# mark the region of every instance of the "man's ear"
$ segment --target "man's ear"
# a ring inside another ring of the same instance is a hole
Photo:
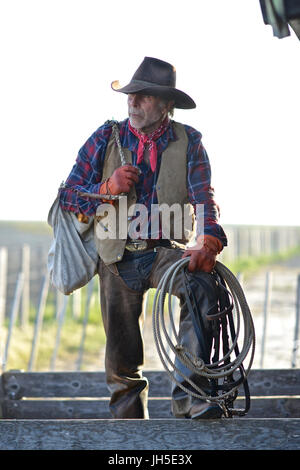
[[[168,101],[167,105],[167,109],[169,113],[173,108],[175,104],[175,102],[173,99],[172,101]]]

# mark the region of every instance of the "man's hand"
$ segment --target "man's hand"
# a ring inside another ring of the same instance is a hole
[[[217,255],[222,251],[223,247],[221,242],[217,238],[210,235],[205,235],[197,237],[197,244],[194,246],[186,250],[182,257],[182,258],[191,257],[190,261],[188,265],[188,269],[190,272],[199,271],[211,272],[215,266],[216,260]]]
[[[109,192],[113,195],[116,195],[122,193],[128,193],[133,185],[139,181],[139,177],[138,176],[139,172],[138,168],[137,168],[129,164],[120,167],[116,169],[110,178],[109,178],[107,183]]]

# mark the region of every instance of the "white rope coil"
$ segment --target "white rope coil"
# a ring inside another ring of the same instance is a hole
[[[233,298],[233,314],[235,314],[235,336],[227,353],[219,360],[210,364],[205,364],[201,358],[193,356],[191,352],[181,345],[175,325],[174,316],[172,309],[171,294],[168,298],[168,311],[170,335],[165,322],[165,303],[166,295],[172,292],[174,281],[179,272],[184,269],[191,259],[187,257],[176,262],[166,271],[159,284],[154,298],[152,315],[154,339],[159,357],[171,380],[188,394],[197,398],[221,402],[225,397],[232,396],[233,392],[242,384],[234,386],[227,392],[222,391],[221,396],[212,396],[207,394],[179,369],[175,365],[175,361],[171,360],[168,350],[170,348],[178,359],[190,370],[194,373],[207,379],[217,379],[229,377],[242,366],[246,358],[250,354],[248,365],[245,371],[244,381],[249,373],[254,359],[255,343],[255,332],[253,320],[242,287],[231,271],[217,260],[215,269],[223,279]],[[229,359],[237,344],[242,324],[244,331],[242,345],[240,352],[233,360]],[[173,376],[175,371],[191,386],[192,390],[188,389]],[[175,344],[171,338],[172,334],[175,340]],[[166,349],[165,342],[169,346]]]

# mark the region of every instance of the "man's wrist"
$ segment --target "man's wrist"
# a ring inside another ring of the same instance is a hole
[[[215,254],[219,254],[223,249],[223,245],[222,243],[218,238],[211,235],[199,235],[197,238],[197,244],[200,250],[203,246],[206,250],[211,252]]]

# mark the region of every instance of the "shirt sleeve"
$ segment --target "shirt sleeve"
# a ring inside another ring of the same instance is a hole
[[[189,139],[188,150],[187,155],[188,161],[187,182],[189,201],[193,205],[196,216],[197,223],[196,232],[197,236],[201,234],[207,234],[217,237],[221,242],[223,246],[227,246],[227,237],[222,227],[218,224],[219,210],[214,198],[214,190],[211,186],[211,169],[209,159],[206,151],[202,143],[202,137],[201,133],[186,125],[186,129]]]
[[[105,156],[108,141],[111,134],[111,126],[107,125],[103,125],[90,137],[79,151],[74,165],[70,173],[60,191],[60,205],[62,209],[78,213],[82,213],[91,216],[95,215],[97,208],[102,200],[85,198],[78,195],[78,192],[94,193],[98,194],[101,186],[102,172]]]

